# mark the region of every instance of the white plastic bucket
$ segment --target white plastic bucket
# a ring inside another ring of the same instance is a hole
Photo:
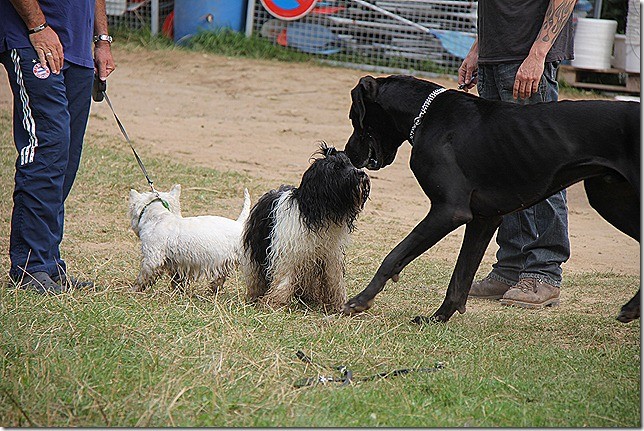
[[[589,69],[610,69],[611,57],[617,24],[616,20],[610,20],[587,18],[578,18],[576,26],[574,40],[574,59],[571,63],[573,67]]]

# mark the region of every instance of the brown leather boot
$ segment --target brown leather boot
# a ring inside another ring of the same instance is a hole
[[[517,306],[525,308],[540,309],[549,306],[554,306],[559,305],[560,288],[534,278],[527,277],[521,279],[514,287],[505,293],[500,301],[502,305]]]
[[[496,300],[500,299],[512,286],[492,278],[489,275],[481,280],[473,282],[468,296],[472,298]]]

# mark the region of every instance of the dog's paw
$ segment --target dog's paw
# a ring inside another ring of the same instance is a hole
[[[417,316],[412,319],[412,323],[420,325],[438,323],[446,323],[450,318],[452,314],[447,314],[443,313],[439,311],[435,312],[431,317],[423,316]]]
[[[392,281],[394,282],[398,282],[400,279],[400,274],[398,273],[399,274],[394,274],[391,278]]]
[[[626,323],[628,323],[640,317],[640,311],[639,309],[633,310],[625,310],[624,307],[616,318],[619,322]]]
[[[439,323],[443,323],[447,321],[448,320],[443,317],[445,316],[439,316],[435,315],[430,317],[424,316],[419,316],[421,315],[414,317],[411,322],[418,325],[430,324]]]
[[[357,297],[356,297],[349,300],[344,306],[343,310],[343,314],[348,315],[352,315],[360,313],[365,311],[369,309],[373,304],[374,300],[372,299],[367,301],[363,301]]]
[[[144,291],[145,289],[145,287],[138,284],[134,284],[130,289],[130,292],[139,293]]]

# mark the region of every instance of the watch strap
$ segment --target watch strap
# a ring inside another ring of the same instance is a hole
[[[42,31],[49,26],[47,22],[44,22],[44,23],[36,27],[29,29],[28,30],[28,34],[35,34]]]

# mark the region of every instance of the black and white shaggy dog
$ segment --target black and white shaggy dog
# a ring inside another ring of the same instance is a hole
[[[346,300],[346,286],[344,282],[344,255],[356,218],[365,205],[370,189],[370,179],[363,170],[355,168],[344,153],[323,143],[312,164],[304,173],[299,187],[284,185],[263,195],[252,209],[243,231],[244,262],[242,266],[247,287],[247,299],[275,308],[285,306],[295,299],[310,305],[319,306],[326,311],[339,311]]]

